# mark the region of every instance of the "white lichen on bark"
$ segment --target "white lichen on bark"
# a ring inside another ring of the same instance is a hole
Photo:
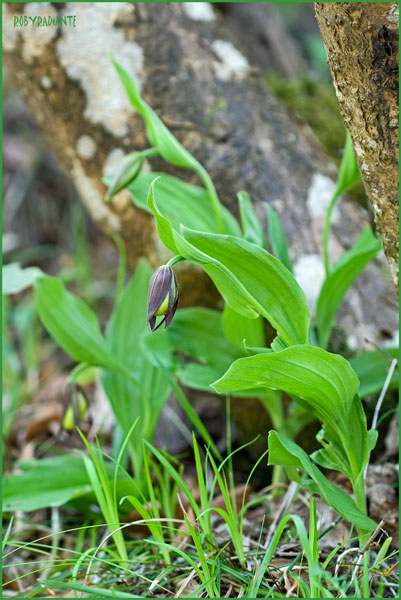
[[[295,279],[304,291],[308,307],[312,315],[315,315],[316,304],[320,291],[322,285],[325,278],[325,271],[323,261],[319,254],[303,254],[297,258],[293,266]]]
[[[324,219],[328,208],[335,191],[336,186],[332,179],[320,173],[315,173],[312,178],[311,184],[308,192],[306,204],[309,213],[312,219]],[[337,203],[332,213],[331,222],[336,223],[340,221],[340,214]]]
[[[78,138],[77,143],[77,151],[78,155],[82,158],[89,159],[95,155],[97,148],[96,142],[89,135],[83,135]]]
[[[217,39],[212,42],[211,47],[218,59],[213,65],[214,71],[217,78],[223,81],[228,81],[235,78],[238,79],[243,79],[248,75],[250,67],[248,61],[244,55],[239,52],[231,42]]]
[[[191,20],[196,21],[211,22],[216,20],[216,16],[212,7],[208,2],[183,2],[182,5],[184,12]]]
[[[102,125],[115,136],[125,136],[128,132],[128,120],[133,111],[124,89],[110,60],[110,52],[136,81],[140,87],[143,80],[143,49],[133,41],[127,41],[123,33],[111,26],[121,14],[125,15],[128,10],[135,10],[129,3],[114,4],[108,3],[68,3],[63,11],[64,15],[75,14],[79,28],[65,28],[61,37],[57,44],[57,52],[60,62],[70,78],[79,82],[85,93],[87,102],[84,114],[92,123]],[[83,26],[86,28],[84,37],[81,32]]]

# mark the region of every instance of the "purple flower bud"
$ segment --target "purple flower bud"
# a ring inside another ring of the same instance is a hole
[[[177,281],[176,276],[173,270],[170,266],[165,265],[158,268],[152,276],[150,280],[149,287],[148,303],[147,322],[148,326],[152,332],[165,323],[165,329],[169,326],[176,311],[179,297]],[[156,326],[156,316],[164,316],[160,323]]]

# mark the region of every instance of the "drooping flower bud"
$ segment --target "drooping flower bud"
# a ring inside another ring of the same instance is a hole
[[[141,152],[134,152],[125,156],[122,160],[120,167],[117,171],[111,184],[105,196],[105,201],[107,202],[120,191],[129,185],[139,174],[142,168],[144,159]]]
[[[62,421],[62,426],[66,431],[71,431],[84,420],[88,407],[88,401],[82,388],[74,384],[69,384],[66,394],[66,399],[64,413]]]
[[[164,265],[157,269],[150,279],[148,301],[147,323],[152,333],[165,322],[165,329],[170,325],[177,308],[179,295],[176,276],[173,270],[170,266]],[[156,316],[164,316],[160,323],[156,326]]]

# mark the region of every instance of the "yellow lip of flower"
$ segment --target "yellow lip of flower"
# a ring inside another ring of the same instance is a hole
[[[149,287],[147,321],[149,328],[153,332],[164,323],[166,328],[169,326],[177,308],[178,302],[178,288],[175,274],[171,267],[167,265],[163,265],[157,269],[150,279]],[[164,316],[164,319],[156,326],[156,316]]]
[[[168,309],[169,299],[170,293],[168,293],[165,299],[159,308],[154,314],[156,315],[154,316],[162,316],[166,314]]]

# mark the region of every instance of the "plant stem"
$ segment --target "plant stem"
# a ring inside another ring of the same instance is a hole
[[[146,150],[141,151],[142,156],[145,158],[149,157],[156,156],[160,155],[159,149],[151,147],[153,148],[144,149]]]
[[[367,515],[366,498],[363,474],[358,463],[354,450],[345,436],[341,436],[343,444],[347,454],[351,470],[351,476],[350,478],[355,498],[355,504],[360,509],[363,514]],[[358,528],[357,529],[360,545],[362,548],[369,537],[370,533],[369,531]]]
[[[360,510],[365,514],[367,513],[366,506],[366,500],[364,480],[361,473],[356,479],[351,482],[355,498],[355,503]],[[360,545],[361,549],[363,547],[371,534],[372,532],[357,528]]]
[[[184,257],[180,255],[176,255],[169,260],[166,266],[167,266],[171,267],[180,262],[186,260],[185,257]]]
[[[217,193],[213,183],[207,171],[203,166],[199,165],[198,174],[202,180],[207,190],[214,210],[220,233],[225,234],[225,229],[224,224],[221,212],[221,205],[217,195]]]

